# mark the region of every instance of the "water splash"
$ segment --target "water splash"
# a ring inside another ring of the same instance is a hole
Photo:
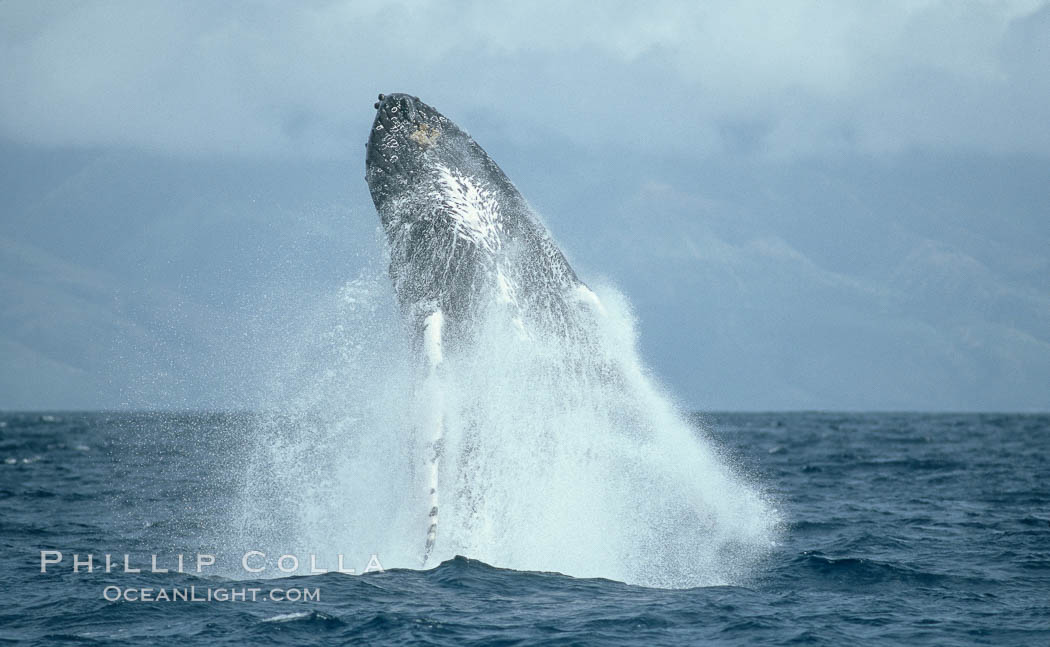
[[[373,271],[348,284],[299,344],[290,344],[293,369],[284,367],[272,413],[260,419],[236,524],[226,541],[231,547],[261,549],[274,556],[284,553],[315,554],[333,570],[336,555],[344,554],[345,566],[361,570],[372,554],[379,555],[384,567],[419,568],[429,521],[428,429],[440,418],[444,436],[440,466],[441,522],[428,567],[460,554],[505,568],[558,572],[668,588],[739,583],[771,548],[779,518],[772,506],[675,407],[645,369],[636,352],[635,326],[627,301],[609,286],[596,286],[603,311],[585,314],[587,335],[521,334],[521,325],[496,303],[479,324],[472,344],[446,356],[437,374],[426,377],[398,311],[386,272]]]

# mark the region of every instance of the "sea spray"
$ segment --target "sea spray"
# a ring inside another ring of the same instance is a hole
[[[250,545],[275,558],[284,553],[324,555],[333,571],[336,554],[358,570],[376,553],[386,568],[420,568],[428,525],[432,425],[441,420],[440,522],[428,567],[460,554],[505,568],[558,572],[668,588],[739,583],[769,550],[776,534],[777,513],[758,488],[739,475],[651,378],[637,354],[634,323],[627,301],[610,286],[595,286],[601,307],[580,306],[581,335],[559,334],[536,317],[526,331],[497,304],[483,312],[470,342],[446,353],[436,375],[425,371],[383,271],[370,271],[349,284],[298,340],[289,340],[280,391],[258,422],[235,520],[225,541],[233,552]]]

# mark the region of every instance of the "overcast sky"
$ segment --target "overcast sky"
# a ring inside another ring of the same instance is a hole
[[[225,153],[345,157],[358,154],[344,144],[370,117],[358,108],[377,88],[410,90],[455,113],[488,112],[523,138],[548,129],[582,143],[716,156],[733,145],[733,129],[754,128],[757,153],[774,157],[898,151],[912,147],[1047,154],[1050,78],[1047,43],[1050,15],[1044,2],[641,2],[478,2],[170,3],[158,2],[54,3],[11,2],[3,3],[2,132],[15,140],[48,145],[126,145],[170,153]]]
[[[363,149],[376,92],[406,91],[424,98],[473,134],[535,204],[584,275],[613,281],[631,298],[640,321],[642,353],[680,401],[697,408],[1050,409],[1050,4],[1043,2],[360,2],[264,3],[146,2],[50,3],[0,2],[0,238],[0,288],[9,307],[0,326],[0,407],[245,406],[251,399],[226,384],[249,367],[229,368],[233,329],[267,327],[255,305],[267,299],[278,319],[304,310],[304,294],[325,296],[361,270],[377,241],[363,174]],[[296,298],[276,297],[306,285]]]

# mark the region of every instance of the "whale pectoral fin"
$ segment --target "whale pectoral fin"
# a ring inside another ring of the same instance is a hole
[[[445,405],[440,376],[437,370],[444,360],[443,339],[445,320],[442,310],[438,308],[433,310],[423,318],[422,329],[422,349],[429,373],[426,379],[427,409],[426,431],[429,435],[427,463],[430,511],[422,561],[425,566],[433,549],[437,538],[439,462],[443,452]]]
[[[443,360],[444,315],[441,309],[435,309],[423,319],[422,330],[422,350],[428,367],[433,371]]]

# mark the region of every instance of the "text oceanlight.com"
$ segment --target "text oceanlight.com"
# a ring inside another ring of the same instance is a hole
[[[263,601],[286,602],[303,602],[320,601],[320,588],[292,588],[230,587],[198,587],[194,586],[165,588],[161,587],[123,587],[111,585],[105,587],[102,592],[102,597],[111,602],[123,601],[128,602],[166,602],[171,601],[194,602],[250,602]]]

